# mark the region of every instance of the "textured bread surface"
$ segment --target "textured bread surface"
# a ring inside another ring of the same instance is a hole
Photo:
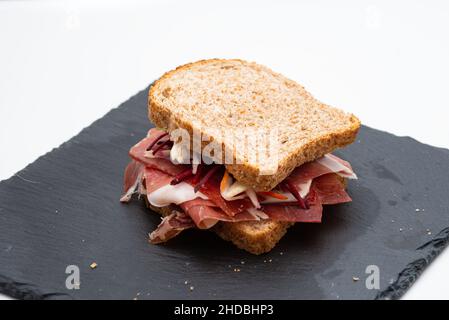
[[[263,221],[249,221],[230,223],[232,222],[219,222],[211,229],[223,239],[234,243],[239,248],[257,255],[264,253],[269,252],[285,234],[287,230],[294,223],[287,222],[283,222],[268,220]],[[177,206],[157,207],[150,205],[145,201],[147,205],[151,210],[164,216],[171,214],[173,210],[177,210]]]
[[[195,131],[200,131],[220,143],[224,149],[233,149],[233,164],[226,164],[227,170],[239,181],[254,188],[258,191],[269,191],[287,177],[295,167],[320,157],[340,147],[346,146],[354,141],[361,123],[355,116],[324,104],[315,99],[299,84],[261,65],[240,60],[211,59],[186,64],[164,74],[150,89],[148,108],[150,120],[158,127],[170,132],[177,128],[187,129],[191,135]],[[268,130],[276,127],[279,146],[276,160],[278,164],[276,172],[263,175],[261,163],[249,160],[248,155],[239,153],[231,146],[235,142],[222,138],[215,139],[213,129],[229,132],[237,128]]]
[[[266,220],[262,221],[257,221],[227,222],[219,222],[213,229],[221,238],[227,241],[230,241],[238,247],[251,253],[257,255],[271,251],[279,241],[286,233],[288,228],[295,223],[289,222]]]

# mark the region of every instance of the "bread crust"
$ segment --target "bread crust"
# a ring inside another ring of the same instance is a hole
[[[349,124],[343,128],[326,133],[315,139],[312,139],[299,147],[282,159],[280,161],[276,173],[271,175],[260,175],[260,168],[247,162],[242,163],[226,164],[226,169],[233,175],[235,179],[247,185],[251,186],[257,191],[268,191],[272,189],[288,176],[296,167],[316,159],[339,148],[343,147],[350,144],[355,141],[358,132],[361,124],[359,119],[351,114],[349,120]],[[169,71],[153,84],[149,91],[148,102],[148,111],[149,119],[158,127],[170,132],[178,128],[182,128],[188,131],[192,135],[196,129],[192,123],[174,115],[171,110],[158,103],[155,95],[160,89],[160,85],[178,72],[190,69],[195,66],[219,62],[237,62],[248,65],[255,68],[264,68],[276,75],[278,74],[265,67],[238,59],[209,59],[186,64]],[[286,79],[292,85],[298,86],[304,90],[304,95],[318,107],[328,107],[328,106],[316,100],[302,87],[291,80]],[[223,150],[227,147],[223,144]],[[208,142],[204,142],[204,147]]]

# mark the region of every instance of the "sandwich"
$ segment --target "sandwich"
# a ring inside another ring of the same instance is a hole
[[[357,178],[349,162],[336,156],[332,152],[355,141],[360,125],[358,117],[319,102],[299,84],[259,64],[238,60],[210,59],[184,65],[166,73],[150,87],[148,103],[148,116],[154,127],[128,151],[131,160],[125,170],[122,202],[130,201],[134,194],[143,199],[150,210],[161,215],[161,222],[149,236],[150,242],[156,244],[165,242],[187,229],[201,229],[213,231],[220,237],[253,254],[261,254],[271,251],[293,223],[318,223],[322,221],[323,207],[352,201],[346,190],[348,180]]]

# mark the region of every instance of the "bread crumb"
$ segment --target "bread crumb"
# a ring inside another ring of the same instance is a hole
[[[98,265],[96,262],[92,262],[90,265],[91,270],[92,269],[96,269]]]
[[[190,286],[189,288],[191,292],[192,291],[194,290],[194,286]]]
[[[358,277],[353,276],[352,279],[355,283],[356,282],[360,280],[360,278]]]
[[[136,296],[132,299],[134,300],[138,300],[138,298],[141,294],[139,291],[137,294],[136,292]]]
[[[243,266],[245,263],[245,261],[242,260],[241,263]]]

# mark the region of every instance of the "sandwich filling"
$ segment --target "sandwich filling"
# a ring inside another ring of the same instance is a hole
[[[157,129],[150,129],[147,136],[130,149],[129,154],[132,160],[125,169],[124,182],[124,193],[120,200],[124,202],[129,202],[134,194],[145,197],[148,203],[155,207],[175,206],[176,210],[164,217],[158,227],[150,235],[151,242],[156,243],[164,242],[179,234],[183,230],[191,228],[208,229],[221,222],[259,221],[265,219],[270,219],[278,221],[320,223],[322,218],[323,205],[329,205],[352,201],[345,189],[345,179],[358,179],[349,163],[331,154],[297,167],[288,177],[272,190],[267,192],[257,192],[252,188],[236,181],[223,165],[201,163],[197,165],[182,164],[177,147],[169,138],[168,133]]]

